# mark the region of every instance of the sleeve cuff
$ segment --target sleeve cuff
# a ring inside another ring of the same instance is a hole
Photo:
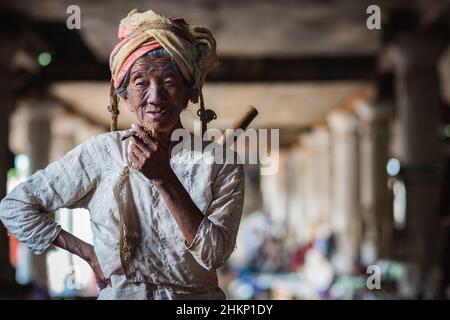
[[[190,246],[186,240],[184,241],[186,248],[190,251],[195,251],[199,246],[200,245],[202,236],[201,235],[205,233],[204,229],[208,227],[208,218],[205,216],[201,222],[198,228],[194,238]]]
[[[62,229],[62,227],[58,224],[55,223],[55,227],[54,228],[49,234],[48,239],[42,243],[35,247],[31,249],[34,254],[39,255],[43,253],[55,240],[58,236]]]

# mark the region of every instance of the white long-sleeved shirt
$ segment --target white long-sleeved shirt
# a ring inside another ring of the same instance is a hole
[[[0,203],[0,219],[10,232],[19,240],[24,243],[36,254],[42,253],[56,238],[61,228],[48,214],[60,208],[87,208],[90,212],[93,243],[102,271],[106,277],[114,276],[123,288],[123,282],[135,285],[144,284],[147,296],[157,298],[218,297],[218,282],[215,270],[225,262],[233,251],[242,212],[244,195],[244,177],[242,165],[229,163],[221,164],[204,162],[194,163],[192,146],[183,141],[176,147],[181,150],[170,158],[171,167],[204,216],[191,245],[187,247],[183,234],[161,196],[151,182],[140,172],[132,167],[129,158],[129,142],[119,140],[125,132],[113,132],[93,137],[44,169],[37,172],[11,191]],[[119,212],[126,215],[136,222],[140,238],[133,260],[123,270],[119,249],[120,234],[119,227]],[[127,299],[134,298],[121,289],[108,297]],[[200,137],[190,135],[194,140]]]

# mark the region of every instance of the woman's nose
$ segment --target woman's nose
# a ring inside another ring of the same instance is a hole
[[[157,105],[161,103],[163,100],[165,95],[163,86],[158,84],[151,84],[149,87],[147,94],[147,104]]]

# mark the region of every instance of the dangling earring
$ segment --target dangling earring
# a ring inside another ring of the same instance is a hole
[[[211,121],[216,119],[217,117],[216,113],[213,110],[209,109],[205,109],[203,96],[202,92],[202,88],[201,87],[199,92],[200,102],[200,109],[198,109],[197,114],[199,117],[202,123],[202,131],[201,133],[202,139],[207,129],[207,124]]]

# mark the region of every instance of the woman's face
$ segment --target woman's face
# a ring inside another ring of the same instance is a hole
[[[137,60],[132,67],[130,71],[129,83],[127,87],[125,100],[131,112],[135,114],[139,123],[148,131],[152,129],[165,133],[169,133],[175,128],[181,126],[180,119],[180,112],[185,109],[190,98],[192,98],[192,91],[183,83],[183,79],[179,71],[174,67],[174,63],[168,58],[153,58],[144,56]]]

